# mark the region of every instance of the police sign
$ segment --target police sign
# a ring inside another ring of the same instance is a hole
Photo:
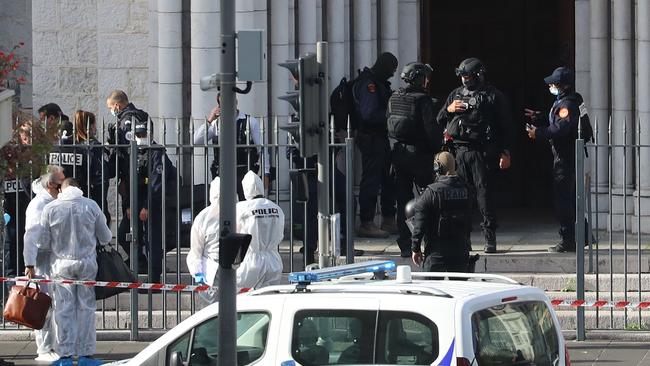
[[[72,165],[81,166],[83,159],[83,155],[79,153],[65,153],[51,152],[49,156],[49,164],[54,165]]]
[[[14,180],[9,180],[4,182],[4,192],[7,193],[23,192],[25,189],[23,185],[20,181]]]

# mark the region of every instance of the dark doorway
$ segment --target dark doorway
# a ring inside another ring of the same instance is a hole
[[[518,132],[513,148],[513,165],[511,169],[499,174],[498,197],[499,206],[513,208],[549,208],[551,203],[551,169],[552,160],[549,144],[541,141],[532,142],[525,136],[523,107],[532,107],[546,114],[553,100],[542,80],[558,65],[574,66],[574,1],[557,0],[466,0],[461,3],[450,1],[421,1],[421,56],[423,61],[431,64],[434,68],[433,95],[444,101],[450,91],[461,84],[453,71],[462,60],[468,57],[479,57],[488,67],[487,79],[508,97],[512,105],[513,127]]]

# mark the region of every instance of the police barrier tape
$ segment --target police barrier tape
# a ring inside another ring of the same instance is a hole
[[[576,308],[579,307],[610,308],[617,309],[637,309],[641,310],[650,308],[650,302],[641,302],[619,301],[595,300],[596,301],[576,300],[571,300],[551,299],[551,304],[555,307],[568,306]]]
[[[0,283],[9,282],[24,283],[28,281],[46,284],[54,283],[74,285],[81,285],[89,287],[99,287],[118,288],[137,289],[154,290],[178,292],[202,292],[211,289],[217,289],[217,286],[201,285],[148,283],[132,282],[85,281],[79,280],[64,280],[35,278],[30,280],[24,277],[10,278],[12,277],[0,277]],[[593,301],[577,300],[550,299],[550,303],[555,307],[560,307],[565,306],[577,308],[578,307],[610,308],[619,309],[646,309],[650,308],[650,301],[646,302],[615,301],[599,300]],[[250,288],[243,288],[238,292],[243,293],[251,290]]]
[[[28,281],[36,282],[44,284],[56,283],[57,284],[80,285],[91,287],[125,288],[130,289],[137,289],[154,290],[178,292],[201,292],[216,288],[218,287],[206,285],[171,284],[128,282],[89,281],[60,279],[48,279],[36,278],[29,280],[24,277],[11,278],[9,277],[0,277],[0,283],[7,282],[25,283]],[[239,292],[245,292],[250,289],[243,289]]]

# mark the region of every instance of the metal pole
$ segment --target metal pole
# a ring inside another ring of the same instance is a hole
[[[236,187],[236,168],[235,163],[236,145],[236,127],[235,120],[236,112],[235,91],[236,81],[235,74],[236,70],[235,57],[235,0],[224,0],[220,1],[221,9],[221,36],[222,48],[220,68],[221,86],[221,116],[219,120],[220,142],[219,167],[221,180],[220,193],[220,237],[223,238],[228,234],[236,231],[235,223]],[[218,365],[237,365],[236,348],[236,269],[220,267],[218,279],[219,315],[218,340],[219,346]]]
[[[577,280],[576,293],[578,299],[584,299],[585,294],[584,281],[584,260],[585,224],[584,219],[585,215],[584,210],[584,156],[584,140],[577,138],[575,147],[576,165],[576,216],[575,225],[576,247]],[[576,339],[579,341],[585,341],[585,322],[584,307],[577,307],[577,315]]]
[[[353,190],[354,174],[353,170],[354,158],[354,140],[349,135],[345,140],[346,174],[346,222],[345,221],[346,229],[346,263],[350,264],[354,262],[354,242],[353,238],[354,234],[354,222],[355,218],[354,205],[354,195]]]
[[[332,260],[332,250],[328,236],[329,230],[329,217],[330,213],[329,204],[329,150],[328,141],[329,121],[328,54],[328,42],[317,42],[317,59],[319,66],[319,72],[321,79],[320,92],[320,108],[319,119],[320,123],[319,148],[317,168],[318,180],[317,184],[318,194],[318,236],[319,258],[319,268],[323,268],[327,266],[331,266]]]
[[[139,247],[138,234],[138,210],[137,212],[138,203],[137,164],[138,150],[136,142],[133,138],[130,142],[129,173],[130,184],[128,188],[130,191],[129,209],[131,214],[130,217],[130,263],[132,272],[138,275],[138,251]],[[138,340],[138,289],[131,289],[131,296],[130,312],[131,324],[130,340],[134,341]]]

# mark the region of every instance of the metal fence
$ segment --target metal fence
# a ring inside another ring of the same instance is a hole
[[[162,270],[160,282],[166,284],[190,284],[192,280],[185,264],[191,224],[198,212],[209,205],[209,185],[212,179],[211,167],[213,150],[220,146],[204,137],[196,144],[192,136],[201,125],[207,128],[207,120],[194,120],[184,123],[181,119],[155,119],[154,141],[140,146],[134,141],[124,144],[108,143],[108,125],[103,120],[97,127],[98,141],[72,139],[72,144],[57,144],[49,155],[48,161],[72,169],[73,175],[85,182],[84,194],[95,200],[110,219],[113,238],[111,245],[118,249],[142,282],[155,281],[155,261],[152,254],[157,250],[162,254],[158,264]],[[318,228],[311,226],[313,215],[308,209],[309,203],[298,203],[295,198],[297,188],[290,177],[302,172],[306,173],[306,183],[315,185],[316,171],[309,169],[313,159],[302,159],[293,154],[296,145],[290,135],[281,128],[286,118],[259,117],[258,138],[253,139],[251,117],[247,117],[245,130],[246,144],[238,145],[238,149],[257,149],[260,161],[257,166],[248,159],[247,166],[256,168],[261,176],[267,163],[270,169],[267,197],[282,207],[285,213],[285,239],[279,248],[286,272],[304,268],[306,257],[298,250],[310,237],[310,231]],[[165,293],[131,291],[97,302],[97,330],[121,330],[130,333],[132,339],[139,339],[139,331],[159,331],[169,329],[195,312],[200,301],[196,293],[187,292]],[[351,212],[341,224],[343,233],[352,233],[354,226],[353,166],[354,144],[349,131],[335,134],[332,123],[328,132],[331,176],[341,179],[332,179],[330,213]],[[25,209],[31,198],[31,181],[5,181],[6,206],[11,206],[12,216],[2,251],[2,277],[16,276],[15,269],[22,260]],[[160,201],[152,199],[152,189],[146,189],[149,216],[139,223],[138,213],[131,212],[131,219],[123,222],[126,213],[124,207],[137,207],[139,191],[138,184],[139,152],[163,151],[171,163],[153,173],[149,164],[148,179],[157,174],[164,178],[160,182]],[[327,256],[333,264],[339,254],[345,256],[348,263],[353,261],[353,235],[344,235],[347,252],[339,253],[339,233],[332,230]],[[119,158],[114,166],[108,163],[107,154],[120,151],[128,158],[128,167]],[[124,168],[129,168],[129,187],[118,179]],[[2,319],[0,329],[7,330],[21,328]],[[147,253],[147,268],[137,268],[142,252]],[[128,234],[118,241],[120,225],[128,225]],[[93,156],[101,156],[100,166],[82,163],[91,161]],[[9,284],[2,287],[1,306],[6,300]],[[123,207],[122,200],[127,192],[130,200]],[[92,131],[91,122],[86,122],[85,131]],[[151,243],[147,251],[139,241]],[[308,197],[315,205],[316,195]],[[73,136],[77,136],[79,131],[74,127]],[[127,242],[123,249],[118,242]]]
[[[628,126],[630,121],[623,120],[621,125],[609,118],[607,131],[598,130],[600,124],[596,120],[594,133],[595,141],[587,143],[579,139],[576,144],[576,177],[586,177],[576,180],[576,241],[579,250],[581,243],[589,243],[588,249],[576,251],[577,298],[589,301],[602,300],[626,303],[637,306],[638,310],[623,308],[615,309],[577,308],[577,339],[584,340],[587,329],[611,329],[648,330],[648,313],[641,310],[644,302],[650,301],[648,281],[650,270],[648,256],[648,234],[650,230],[645,202],[648,198],[643,185],[650,183],[642,180],[650,157],[650,145],[641,143],[646,127],[637,121],[635,130]]]

